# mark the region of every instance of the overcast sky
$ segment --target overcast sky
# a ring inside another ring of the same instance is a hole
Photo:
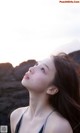
[[[23,61],[33,58],[37,59],[41,59],[46,57],[48,55],[61,47],[61,48],[66,45],[70,45],[70,42],[80,41],[80,3],[59,3],[59,0],[1,0],[0,3],[0,63],[5,62],[10,62],[14,65],[17,65]],[[73,46],[71,45],[70,49],[76,49],[76,45]],[[78,42],[78,44],[80,50],[80,46]]]

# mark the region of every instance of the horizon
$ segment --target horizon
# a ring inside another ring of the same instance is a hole
[[[43,58],[41,58],[39,60],[37,58],[29,58],[25,60],[22,60],[21,62],[15,63],[14,64],[12,62],[6,61],[6,62],[0,62],[0,64],[10,63],[13,67],[19,66],[20,64],[24,62],[27,62],[28,60],[36,60],[36,61],[42,60]],[[69,49],[70,51],[67,51],[67,49],[65,49],[66,47],[64,47],[64,44],[62,48],[63,49],[62,52],[66,52],[68,55],[69,53],[77,52],[77,51],[80,51],[80,49],[74,49],[74,50]],[[61,52],[61,48],[59,48],[59,50],[56,49],[56,52],[54,52],[54,55],[55,55]],[[72,43],[71,43],[72,46]],[[47,56],[48,57],[49,55]],[[69,48],[69,47],[68,47]],[[66,51],[67,51],[67,52]],[[51,53],[52,54],[52,53]],[[45,57],[46,58],[46,57]]]

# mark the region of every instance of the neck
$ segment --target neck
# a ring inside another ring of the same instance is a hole
[[[46,112],[47,113],[51,112],[52,110],[51,106],[48,104],[48,96],[43,94],[44,93],[39,94],[35,94],[31,92],[29,94],[30,97],[28,98],[30,99],[29,102],[29,112],[32,119],[34,116],[40,116]],[[45,115],[46,115],[46,114],[45,113]]]

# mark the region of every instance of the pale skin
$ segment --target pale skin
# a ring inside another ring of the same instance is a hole
[[[39,64],[33,67],[29,68],[29,70],[24,76],[21,83],[22,83],[23,86],[28,89],[29,93],[29,106],[27,107],[22,107],[15,110],[11,113],[10,119],[11,129],[11,133],[15,133],[15,131],[16,125],[24,111],[27,109],[27,110],[24,115],[22,121],[21,127],[20,128],[19,133],[38,133],[44,123],[47,116],[53,111],[47,120],[45,127],[43,131],[43,133],[73,133],[72,129],[68,121],[64,118],[49,105],[48,100],[49,95],[56,95],[57,92],[58,94],[59,89],[55,87],[55,86],[51,84],[55,76],[56,70],[54,63],[54,59],[51,57],[48,58],[37,63]]]

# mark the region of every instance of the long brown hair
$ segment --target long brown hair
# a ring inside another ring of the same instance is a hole
[[[49,97],[49,102],[62,116],[68,120],[73,130],[73,133],[80,133],[80,104],[79,87],[79,81],[74,65],[73,61],[72,61],[68,55],[64,54],[60,54],[56,56],[54,56],[54,63],[56,68],[56,72],[55,77],[53,81],[53,83],[59,90],[59,92],[58,93],[54,95]]]

